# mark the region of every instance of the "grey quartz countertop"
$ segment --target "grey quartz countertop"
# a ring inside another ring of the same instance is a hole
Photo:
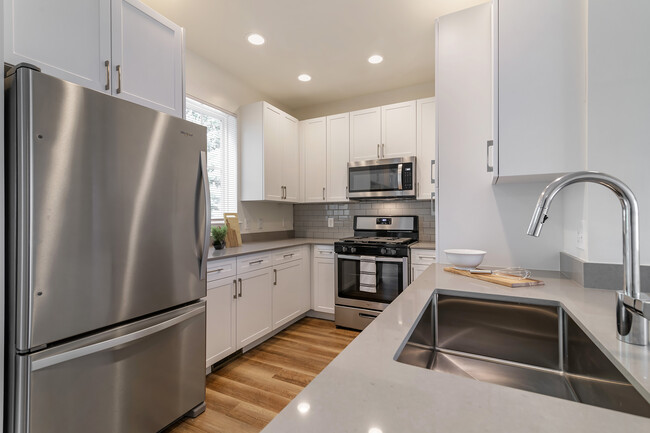
[[[645,398],[650,399],[650,349],[621,342],[616,337],[616,292],[584,288],[554,272],[533,272],[534,277],[545,281],[546,285],[513,289],[445,272],[442,265],[433,264],[413,283],[309,384],[265,429],[264,433],[305,432],[382,432],[386,433],[425,432],[643,432],[650,432],[650,419],[516,389],[420,368],[395,361],[395,357],[435,290],[443,289],[447,292],[468,292],[500,298],[515,297],[559,302],[588,334]]]
[[[435,243],[433,242],[420,242],[420,241],[410,245],[410,248],[415,249],[424,249],[435,250]]]
[[[208,257],[208,261],[239,256],[254,253],[302,245],[332,245],[336,241],[333,239],[304,238],[293,238],[291,239],[287,239],[272,241],[256,242],[246,243],[239,247],[233,247],[216,250],[210,246]]]

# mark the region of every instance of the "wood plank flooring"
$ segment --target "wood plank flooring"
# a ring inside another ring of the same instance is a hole
[[[260,431],[321,371],[358,335],[356,331],[337,329],[332,321],[309,318],[304,318],[265,342],[206,377],[206,411],[195,419],[185,419],[166,429],[163,433],[251,433]]]

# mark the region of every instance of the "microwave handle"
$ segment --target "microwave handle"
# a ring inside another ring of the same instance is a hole
[[[399,164],[398,165],[398,190],[402,190],[403,189],[402,174],[403,164],[401,163]]]

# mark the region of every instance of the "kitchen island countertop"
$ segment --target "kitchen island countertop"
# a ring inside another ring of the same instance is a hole
[[[264,429],[264,433],[305,432],[381,432],[385,433],[428,432],[591,432],[600,431],[635,432],[650,431],[650,419],[516,389],[420,368],[395,361],[395,357],[435,290],[475,293],[479,296],[503,297],[518,297],[559,302],[586,331],[599,347],[646,399],[650,399],[650,348],[621,343],[616,337],[615,291],[584,288],[556,272],[534,272],[534,277],[545,281],[545,286],[513,289],[445,272],[442,265],[432,265],[414,282],[336,358]]]

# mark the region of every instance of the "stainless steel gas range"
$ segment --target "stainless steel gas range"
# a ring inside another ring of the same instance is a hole
[[[354,237],[342,239],[334,243],[336,264],[335,269],[336,294],[335,301],[335,324],[339,326],[362,330],[392,302],[409,284],[410,251],[409,245],[418,241],[418,216],[354,216]]]

